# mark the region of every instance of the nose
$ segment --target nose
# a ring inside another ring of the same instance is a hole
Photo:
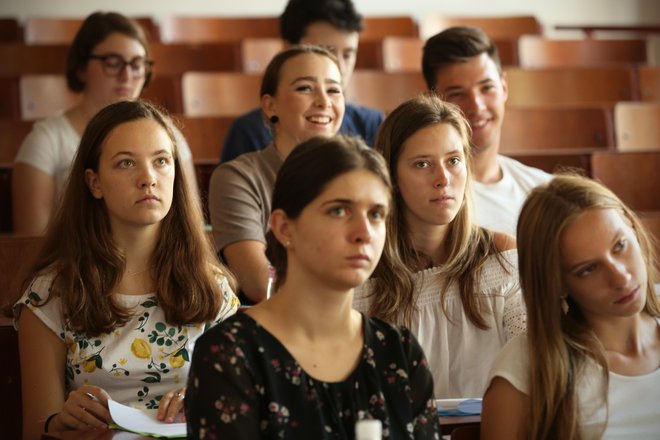
[[[466,114],[469,115],[477,114],[481,111],[486,109],[485,101],[483,95],[478,91],[473,91],[468,94]]]
[[[449,182],[449,176],[447,170],[442,166],[438,166],[434,175],[434,182],[433,184],[435,188],[439,188],[446,187]]]
[[[613,287],[622,288],[628,287],[629,283],[632,278],[632,275],[628,269],[627,265],[623,262],[619,261],[613,261],[610,268],[610,280]]]
[[[351,242],[356,243],[369,243],[371,240],[373,235],[372,226],[367,213],[363,213],[355,216],[352,221]]]
[[[328,94],[324,89],[320,88],[319,89],[316,95],[315,103],[318,107],[323,108],[329,107],[330,105],[330,98]]]
[[[143,188],[155,187],[157,182],[155,170],[150,166],[144,166],[138,180],[138,187]]]

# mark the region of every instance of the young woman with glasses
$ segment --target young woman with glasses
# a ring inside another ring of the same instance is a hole
[[[90,119],[102,108],[117,101],[136,100],[142,91],[150,82],[153,62],[149,58],[149,49],[144,31],[135,21],[114,12],[96,12],[86,18],[74,39],[68,53],[66,73],[67,83],[70,90],[81,93],[82,100],[71,109],[36,123],[20,148],[15,160],[12,185],[13,221],[14,232],[35,235],[43,233],[54,209],[58,204],[59,197],[66,181],[83,132]],[[192,189],[196,190],[191,153],[182,135],[176,131],[184,168]]]

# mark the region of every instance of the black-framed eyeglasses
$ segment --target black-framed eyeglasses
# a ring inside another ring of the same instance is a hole
[[[122,56],[116,54],[96,55],[92,54],[88,58],[101,61],[103,70],[106,75],[114,77],[120,75],[124,70],[129,65],[134,78],[140,78],[150,71],[154,63],[154,60],[149,60],[143,57],[136,57],[129,61],[124,60]]]

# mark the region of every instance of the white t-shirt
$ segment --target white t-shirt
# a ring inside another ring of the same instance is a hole
[[[660,394],[660,368],[648,374],[637,376],[625,376],[610,372],[608,393],[609,409],[608,422],[602,438],[609,440],[626,440],[630,439],[641,440],[656,440],[660,438],[660,405],[658,401]],[[580,412],[580,422],[585,439],[598,439],[605,422],[606,409],[602,400],[602,388],[604,384],[600,367],[592,360],[578,379],[577,390]],[[503,377],[523,394],[529,394],[529,355],[526,335],[520,335],[508,342],[497,357],[488,376],[488,384],[495,377]]]
[[[497,159],[502,171],[502,180],[491,184],[484,184],[473,180],[473,192],[475,199],[475,206],[477,223],[484,228],[509,234],[515,236],[518,217],[523,204],[527,196],[533,188],[550,180],[553,176],[539,169],[527,166],[511,158],[499,154]]]
[[[240,303],[225,278],[220,276],[217,280],[223,295],[223,305],[214,322],[179,326],[169,324],[155,294],[135,295],[116,294],[114,297],[118,304],[132,310],[132,315],[128,322],[110,333],[93,336],[71,330],[63,316],[60,297],[54,298],[44,305],[36,307],[49,297],[52,276],[37,276],[14,307],[15,325],[18,331],[18,321],[23,307],[29,308],[67,347],[65,371],[67,391],[77,389],[85,384],[92,384],[105,389],[116,402],[144,409],[156,409],[163,394],[176,388],[185,387],[195,342],[206,328],[236,313]]]
[[[55,179],[56,188],[55,195],[55,201],[59,198],[66,182],[81,139],[66,116],[62,113],[34,123],[32,130],[24,140],[15,158],[15,162],[30,165],[36,168]],[[178,129],[173,127],[179,150],[180,159],[186,162],[192,159],[192,154],[186,140]]]
[[[485,391],[487,375],[493,360],[509,338],[526,331],[526,313],[518,282],[517,253],[515,249],[501,253],[505,267],[500,264],[495,256],[488,258],[482,267],[479,279],[479,291],[474,293],[483,299],[483,316],[490,329],[482,330],[473,325],[468,319],[462,304],[457,283],[450,285],[445,298],[445,305],[450,320],[444,314],[439,300],[445,277],[441,268],[437,267],[418,272],[415,276],[415,293],[417,310],[414,314],[410,328],[425,352],[434,381],[434,394],[436,398],[481,397]],[[353,304],[356,310],[367,313],[371,301],[369,296],[371,281],[356,289]]]

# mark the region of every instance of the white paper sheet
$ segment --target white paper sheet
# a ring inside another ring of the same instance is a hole
[[[108,404],[111,416],[118,427],[125,430],[151,436],[166,437],[185,437],[187,434],[186,427],[186,423],[166,423],[159,421],[156,417],[156,411],[144,411],[123,405],[109,399]]]

